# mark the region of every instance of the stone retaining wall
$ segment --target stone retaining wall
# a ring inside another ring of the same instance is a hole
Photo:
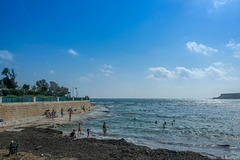
[[[59,116],[60,114],[61,108],[63,108],[64,112],[67,112],[69,108],[72,108],[74,110],[76,109],[75,113],[79,113],[80,112],[84,109],[87,110],[90,106],[90,101],[88,100],[84,100],[86,101],[71,101],[51,102],[38,102],[32,103],[34,102],[14,103],[2,103],[0,106],[0,119],[3,119],[5,122],[10,121],[14,121],[22,119],[25,119],[33,117],[43,116],[46,110],[48,110],[48,108],[51,112],[53,108],[57,113]]]

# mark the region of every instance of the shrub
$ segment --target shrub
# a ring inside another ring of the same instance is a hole
[[[2,90],[3,97],[4,96],[6,96],[10,94],[10,91],[8,90]]]
[[[13,93],[13,95],[20,96],[21,96],[25,93],[21,90],[14,90]]]

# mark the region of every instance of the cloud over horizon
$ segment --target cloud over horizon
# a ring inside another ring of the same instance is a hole
[[[196,68],[190,69],[183,67],[176,67],[175,70],[169,70],[163,67],[148,68],[148,72],[151,74],[146,77],[148,79],[157,80],[176,79],[201,79],[209,77],[219,80],[227,80],[231,79],[227,74],[225,70],[221,68],[218,68],[211,66],[204,68]]]
[[[197,42],[190,42],[190,41],[186,43],[187,48],[191,51],[196,53],[200,53],[204,55],[209,55],[211,53],[217,53],[218,51],[218,50],[204,45],[200,43],[200,44],[195,43]]]

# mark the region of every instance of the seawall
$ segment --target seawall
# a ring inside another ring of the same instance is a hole
[[[37,102],[9,103],[2,103],[0,106],[0,119],[4,119],[4,124],[15,124],[24,123],[44,118],[45,111],[48,110],[52,111],[54,109],[59,117],[60,115],[61,108],[63,108],[64,113],[67,114],[69,108],[73,109],[75,113],[79,113],[84,111],[82,110],[88,110],[88,109],[91,105],[89,100],[85,100],[83,101],[70,101],[50,102]]]

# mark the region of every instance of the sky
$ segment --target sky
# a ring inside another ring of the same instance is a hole
[[[79,96],[88,96],[94,98],[210,98],[218,96],[222,93],[240,92],[240,0],[123,0],[119,1],[107,0],[73,0],[69,1],[61,0],[0,0],[0,71],[6,67],[14,69],[17,74],[16,80],[19,86],[26,84],[34,85],[37,80],[45,79],[49,82],[53,81],[74,91],[76,97],[76,89]]]

